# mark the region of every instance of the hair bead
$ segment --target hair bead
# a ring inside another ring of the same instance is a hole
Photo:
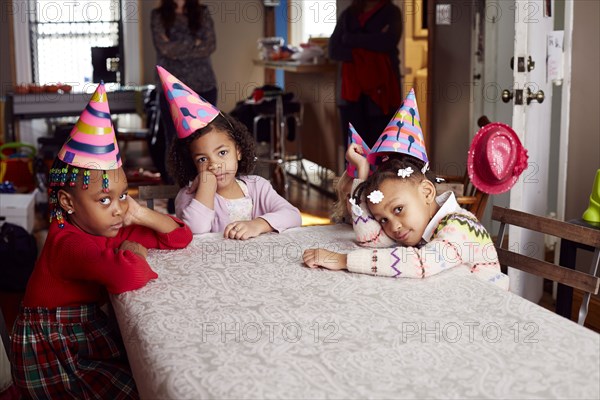
[[[109,187],[108,189],[109,184],[108,175],[106,171],[103,171],[102,176],[102,192],[107,193],[109,192]]]
[[[63,167],[61,170],[60,177],[60,187],[65,186],[67,178],[68,170],[68,168],[67,167]]]
[[[88,170],[84,170],[83,173],[83,182],[82,187],[83,189],[87,189],[89,187],[90,177],[90,171]]]
[[[74,167],[71,171],[71,175],[69,185],[70,186],[72,187],[75,186],[76,182],[77,175],[79,171],[79,169]]]

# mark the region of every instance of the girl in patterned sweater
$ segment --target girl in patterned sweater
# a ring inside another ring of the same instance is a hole
[[[50,172],[49,198],[51,221],[49,232],[40,256],[28,283],[21,310],[13,328],[11,360],[13,379],[25,398],[46,399],[134,399],[139,398],[118,329],[100,308],[108,299],[108,293],[116,294],[142,287],[157,276],[146,261],[147,248],[177,249],[186,247],[192,238],[191,230],[179,220],[141,206],[128,195],[126,178],[110,117],[106,93],[101,83],[58,155]]]
[[[387,236],[395,241],[395,247],[356,250],[348,254],[337,253],[323,249],[309,249],[304,252],[303,259],[306,265],[311,268],[322,267],[333,270],[347,269],[353,272],[400,278],[424,278],[454,267],[467,268],[476,276],[508,290],[508,277],[501,273],[495,248],[488,233],[475,216],[459,206],[452,192],[447,192],[437,197],[435,186],[423,173],[424,163],[412,157],[391,158],[380,165],[378,170],[357,187],[353,199],[352,213],[354,218],[372,218],[378,222]]]

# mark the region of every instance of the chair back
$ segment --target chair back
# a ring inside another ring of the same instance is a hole
[[[154,210],[154,199],[174,199],[177,195],[180,189],[177,185],[150,185],[146,186],[139,186],[139,200],[146,200],[147,207]]]
[[[579,311],[578,323],[582,326],[587,315],[588,304],[591,294],[598,294],[600,285],[600,278],[598,278],[598,267],[600,259],[600,230],[591,229],[586,227],[531,214],[502,207],[494,206],[492,213],[492,220],[500,222],[500,228],[498,234],[496,245],[499,261],[502,266],[508,266],[584,291],[585,295]],[[593,261],[588,273],[575,270],[564,267],[509,250],[501,248],[507,224],[523,228],[590,246],[594,248]]]

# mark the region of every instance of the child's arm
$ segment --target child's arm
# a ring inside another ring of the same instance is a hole
[[[199,234],[211,232],[213,222],[216,216],[216,212],[214,210],[214,194],[212,197],[213,205],[211,209],[196,199],[197,190],[192,187],[188,188],[184,186],[179,192],[175,200],[175,209],[177,217],[182,219],[189,227],[194,234]]]
[[[182,222],[169,216],[141,206],[129,196],[127,198],[128,206],[128,210],[124,217],[124,226],[119,233],[118,240],[126,240],[137,243],[146,248],[176,249],[186,247],[192,239],[192,234],[189,228]]]
[[[131,247],[134,243],[125,244],[122,249],[112,248],[77,232],[65,232],[64,237],[57,241],[56,251],[68,255],[68,261],[56,266],[52,273],[66,280],[80,280],[98,283],[106,287],[109,292],[116,294],[143,287],[147,282],[159,276],[151,269],[143,255],[145,248],[136,245],[133,252]]]
[[[136,200],[128,196],[127,199],[129,207],[127,212],[124,217],[124,226],[137,225],[146,227],[160,233],[168,233],[180,227],[180,225],[171,218],[169,216],[139,205]]]
[[[267,221],[260,217],[259,217],[249,221],[239,221],[228,224],[224,230],[224,237],[232,239],[245,240],[258,236],[263,233],[273,232],[273,229]]]
[[[300,226],[302,222],[299,210],[278,194],[267,180],[258,176],[251,176],[250,179],[255,179],[255,192],[253,197],[254,207],[258,207],[266,212],[256,219],[261,219],[267,222],[273,230],[280,233],[287,229]]]
[[[351,216],[356,239],[359,245],[365,247],[372,247],[376,248],[393,246],[397,243],[386,235],[381,225],[373,217],[366,206],[366,200],[363,195],[363,198],[359,205],[354,205],[352,208],[352,214]],[[354,179],[352,186],[351,193],[354,193],[355,189],[362,181],[359,179]]]
[[[347,269],[347,255],[345,254],[333,252],[325,249],[318,248],[316,249],[307,249],[303,254],[303,260],[306,265],[311,268],[323,267],[332,270],[338,270]]]
[[[354,204],[351,209],[351,215],[353,227],[358,244],[365,247],[389,247],[396,243],[386,235],[381,226],[372,216],[366,206],[364,196],[362,200],[358,205],[354,199]],[[355,143],[351,143],[348,147],[346,154],[347,161],[356,168],[358,178],[353,180],[352,187],[350,193],[351,195],[360,183],[367,179],[371,168],[366,158],[363,147]]]
[[[365,180],[368,178],[371,166],[367,160],[363,147],[355,143],[351,143],[348,147],[346,154],[346,158],[349,163],[356,169],[357,173],[357,178],[361,180]]]
[[[334,270],[347,269],[352,272],[381,276],[401,278],[423,278],[437,274],[445,270],[461,265],[467,265],[471,268],[471,272],[483,279],[494,283],[504,288],[508,288],[508,281],[506,276],[500,272],[496,251],[488,233],[474,218],[460,217],[464,214],[452,214],[440,222],[435,238],[421,248],[409,247],[400,247],[368,250],[364,249],[354,251],[346,255],[329,251],[324,249],[309,249],[304,252],[304,262],[311,268],[320,267]]]
[[[200,172],[196,177],[188,190],[190,193],[194,193],[194,199],[201,203],[211,210],[214,210],[214,203],[217,190],[217,179],[215,174],[207,170]]]

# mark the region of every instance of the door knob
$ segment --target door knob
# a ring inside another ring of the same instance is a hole
[[[527,104],[529,105],[531,101],[535,100],[536,101],[540,104],[544,102],[545,96],[544,92],[540,89],[537,93],[533,93],[529,87],[527,90]]]
[[[502,100],[503,102],[508,103],[513,97],[513,93],[510,91],[505,89],[505,90],[502,91],[502,96],[501,94]]]
[[[517,105],[522,105],[523,103],[524,97],[524,93],[522,89],[515,89],[514,93],[509,90],[504,89],[501,96],[503,102],[507,103],[513,99],[514,96],[514,104]]]

